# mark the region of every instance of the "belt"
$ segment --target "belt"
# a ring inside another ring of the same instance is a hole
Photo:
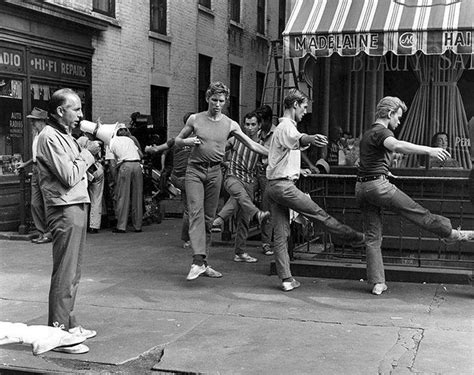
[[[192,162],[192,164],[203,167],[204,168],[210,168],[221,164],[220,160],[219,162]]]
[[[129,162],[140,162],[140,160],[123,160],[122,163]]]
[[[356,182],[364,182],[373,181],[382,178],[382,179],[386,179],[388,177],[384,174],[379,174],[381,175],[363,176],[358,176],[356,180],[358,181]]]
[[[269,182],[272,181],[285,181],[293,183],[296,183],[297,179],[283,178],[277,178],[275,179],[269,180]]]

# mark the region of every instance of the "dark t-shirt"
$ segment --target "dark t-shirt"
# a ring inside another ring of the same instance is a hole
[[[370,176],[383,174],[386,175],[389,173],[390,158],[391,152],[383,144],[386,138],[395,136],[392,131],[380,124],[374,124],[371,128],[364,133],[360,145],[360,161],[358,169],[358,176]]]

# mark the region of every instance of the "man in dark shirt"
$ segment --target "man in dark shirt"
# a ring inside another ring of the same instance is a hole
[[[396,139],[393,132],[400,123],[400,119],[408,107],[397,97],[385,97],[377,104],[376,119],[371,128],[364,133],[360,146],[360,163],[355,191],[357,200],[361,208],[366,240],[367,272],[368,282],[373,284],[372,294],[379,295],[387,289],[385,278],[381,249],[382,239],[382,209],[390,209],[410,221],[442,238],[446,243],[474,240],[474,231],[468,231],[453,229],[449,219],[439,215],[434,214],[414,201],[394,185],[389,182],[391,153],[418,154],[423,154],[443,161],[450,157],[449,152],[441,147],[431,147],[419,145]]]

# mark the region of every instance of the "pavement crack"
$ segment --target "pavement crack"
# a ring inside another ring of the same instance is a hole
[[[433,310],[438,309],[446,300],[443,294],[442,296],[441,294],[444,289],[445,292],[446,288],[443,284],[439,284],[441,285],[437,285],[433,298],[430,304],[427,309],[428,314],[431,314]]]
[[[424,329],[399,328],[398,334],[396,342],[384,356],[384,357],[379,364],[378,371],[378,375],[403,374],[414,371],[413,368],[420,344],[424,336]]]

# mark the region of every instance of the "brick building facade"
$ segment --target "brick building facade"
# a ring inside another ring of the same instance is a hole
[[[177,135],[182,128],[182,118],[185,112],[205,109],[204,93],[210,81],[221,80],[231,88],[231,99],[227,113],[238,122],[246,113],[258,107],[268,56],[269,42],[280,37],[290,5],[286,0],[194,0],[3,0],[0,4],[0,126],[0,230],[15,230],[24,225],[29,208],[25,203],[28,196],[28,184],[24,185],[14,166],[20,160],[27,161],[31,156],[32,130],[26,116],[34,106],[45,108],[52,92],[61,87],[70,87],[76,90],[82,99],[85,118],[89,120],[100,118],[103,123],[128,122],[133,111],[149,115],[149,119],[164,140],[168,137]]]

